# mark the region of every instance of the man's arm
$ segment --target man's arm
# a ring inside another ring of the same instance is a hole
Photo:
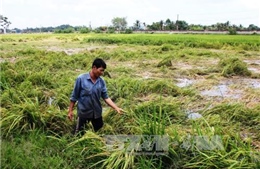
[[[76,102],[70,101],[70,103],[68,113],[68,117],[72,122],[73,116],[73,110],[75,103]]]
[[[108,105],[114,109],[120,114],[122,114],[124,110],[120,108],[109,98],[103,100],[108,104]]]
[[[68,117],[71,121],[73,118],[73,109],[75,104],[80,96],[81,84],[81,78],[78,77],[75,82],[73,91],[70,98],[70,103],[68,113]]]

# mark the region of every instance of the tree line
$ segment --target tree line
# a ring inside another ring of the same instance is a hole
[[[101,26],[94,28],[91,27],[91,25],[87,26],[72,26],[68,24],[64,24],[59,26],[53,27],[41,27],[21,29],[17,28],[11,29],[7,29],[11,23],[6,16],[0,15],[0,20],[2,33],[8,32],[9,33],[36,33],[43,32],[66,33],[72,33],[76,32],[83,33],[87,33],[92,32],[99,33],[103,32],[112,33],[118,32],[123,33],[131,33],[134,31],[229,31],[234,34],[238,31],[260,31],[259,27],[251,23],[247,28],[242,25],[238,25],[232,24],[228,21],[224,23],[218,23],[210,25],[193,24],[189,24],[185,21],[181,20],[174,21],[169,19],[157,21],[158,22],[152,22],[152,24],[147,24],[144,22],[139,21],[141,20],[137,20],[131,25],[133,26],[128,26],[128,23],[125,17],[116,17],[111,20],[111,26]]]

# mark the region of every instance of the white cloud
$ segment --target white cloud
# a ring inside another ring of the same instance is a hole
[[[244,6],[251,9],[256,9],[260,10],[260,1],[258,0],[239,0],[238,2],[242,4]]]

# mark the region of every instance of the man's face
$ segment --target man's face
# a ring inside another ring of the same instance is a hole
[[[93,67],[93,72],[96,77],[102,76],[104,73],[105,69],[102,67],[96,68],[96,66]]]

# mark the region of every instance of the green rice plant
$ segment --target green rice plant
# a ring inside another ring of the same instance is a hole
[[[172,123],[178,123],[184,120],[185,116],[185,114],[180,110],[180,106],[178,103],[170,102],[166,102],[161,98],[141,103],[138,104],[133,110],[137,115],[138,118],[142,118],[145,120],[146,118],[151,119],[151,118],[155,118],[154,120],[158,122],[161,120],[156,117],[153,117],[154,114],[152,113],[157,113],[157,115],[161,113],[165,117],[162,119],[165,119],[165,125],[169,125]]]
[[[109,95],[112,100],[116,100],[120,98],[126,98],[131,99],[136,96],[140,95],[144,95],[146,92],[147,91],[146,86],[143,82],[143,81],[131,78],[121,78],[119,79],[114,80],[112,79],[106,79],[107,87],[109,90]]]
[[[128,77],[132,76],[132,73],[130,73],[134,71],[133,70],[132,68],[124,67],[118,66],[120,67],[113,68],[113,72],[115,72],[121,75],[122,76],[128,76]]]
[[[15,133],[17,134],[27,132],[28,130],[41,129],[45,129],[46,131],[50,131],[56,133],[63,133],[61,134],[67,133],[71,130],[71,126],[66,120],[66,114],[55,107],[51,106],[50,107],[40,103],[37,97],[31,99],[26,97],[20,97],[19,103],[12,104],[12,106],[8,107],[3,115],[2,113],[1,125],[3,136],[8,136]]]
[[[72,90],[69,90],[67,87],[66,90],[63,88],[61,87],[60,89],[56,90],[56,91],[53,97],[54,97],[54,99],[52,103],[52,105],[56,106],[57,107],[62,110],[67,110],[68,106],[68,98],[70,97],[71,93]],[[63,93],[61,90],[61,89],[64,89]]]
[[[102,129],[103,134],[104,133],[111,134],[123,134],[121,133],[128,134],[132,134],[136,133],[136,131],[134,127],[133,128],[134,121],[136,118],[136,114],[132,111],[128,110],[130,111],[128,111],[122,115],[118,115],[116,112],[112,111],[110,111],[103,116],[105,124],[104,129]]]
[[[37,98],[40,104],[44,105],[48,100],[51,94],[48,94],[53,92],[49,91],[52,89],[46,89],[48,88],[35,86],[28,80],[26,80],[20,84],[16,89],[24,97],[29,99],[30,98]]]
[[[171,125],[173,123],[177,123],[183,120],[184,116],[185,116],[180,110],[180,108],[178,104],[174,103],[165,103],[161,97],[159,100],[154,100],[149,102],[145,102],[136,106],[133,110],[135,115],[135,119],[133,125],[133,127],[137,133],[148,135],[161,135],[165,134],[165,130],[167,126]]]
[[[26,49],[18,51],[17,54],[20,55],[24,56],[33,55],[40,55],[38,54],[42,55],[46,52],[44,51],[39,50],[32,48],[26,48]]]
[[[177,86],[173,85],[173,83],[169,81],[159,80],[149,80],[151,81],[147,81],[147,84],[146,82],[148,92],[159,93],[163,95],[167,95],[175,97],[176,96],[181,95],[181,91]]]
[[[9,38],[5,37],[5,38],[2,37],[0,41],[3,42],[14,42],[16,41],[12,38]]]
[[[115,151],[117,152],[112,152],[106,160],[104,160],[101,168],[120,168],[124,169],[131,168],[135,168],[135,156],[123,151]]]
[[[18,83],[20,83],[24,80],[26,75],[25,72],[22,71],[20,72],[17,71],[15,65],[8,62],[5,62],[0,64],[1,68],[1,88],[2,90],[7,89],[14,86]]]
[[[218,125],[223,127],[221,127],[223,131],[223,132],[227,132],[226,134],[230,135],[234,132],[238,132],[241,133],[241,139],[247,140],[248,139],[252,140],[253,142],[257,141],[260,137],[259,133],[260,125],[259,120],[260,122],[259,107],[252,108],[248,108],[243,105],[239,104],[223,104],[216,106],[204,112],[207,117],[218,116],[219,121],[218,122],[210,120],[211,125]],[[247,136],[249,132],[250,133],[249,136]],[[242,136],[244,135],[244,132],[246,136]]]
[[[173,46],[170,44],[163,44],[161,47],[161,51],[169,51],[173,49]]]
[[[257,150],[257,144],[260,137],[259,132],[259,115],[260,107],[249,108],[241,104],[219,104],[211,108],[198,111],[204,118],[193,120],[189,119],[181,108],[188,100],[195,104],[190,107],[204,106],[195,88],[180,88],[174,85],[173,77],[180,77],[179,68],[170,69],[166,66],[156,67],[157,62],[169,59],[174,62],[182,62],[199,65],[198,60],[205,61],[205,66],[208,65],[207,58],[214,59],[228,55],[238,54],[238,57],[257,56],[260,44],[257,36],[201,35],[161,35],[157,34],[107,35],[101,34],[75,35],[31,35],[7,35],[6,38],[10,38],[11,42],[3,42],[0,54],[4,61],[0,63],[1,71],[1,117],[0,124],[2,135],[1,168],[160,168],[259,168],[259,154]],[[127,111],[121,116],[104,105],[104,119],[105,125],[96,133],[91,132],[91,125],[86,126],[87,132],[83,137],[70,135],[74,123],[67,119],[67,112],[68,102],[75,79],[78,75],[91,69],[91,63],[94,57],[102,57],[107,61],[112,78],[105,77],[110,97],[122,108]],[[168,153],[161,155],[154,155],[136,154],[134,149],[129,151],[125,149],[109,152],[103,135],[164,135],[170,137]],[[223,72],[225,67],[232,68],[230,76],[243,74],[244,69],[239,69],[245,65],[237,62],[235,58],[230,64],[222,59],[223,63],[214,68],[186,70],[188,76],[206,75],[213,76],[215,81],[219,78],[216,73]],[[90,44],[96,48],[91,51],[86,50],[72,55],[67,55],[63,50],[78,48],[88,48]],[[219,136],[218,145],[213,145],[211,141],[213,136]],[[141,78],[143,72],[152,73],[151,78]],[[105,44],[114,44],[109,47]],[[50,98],[55,100],[49,102]],[[18,41],[23,38],[23,42]]]
[[[171,67],[172,65],[172,63],[171,58],[166,58],[164,59],[157,64],[157,67],[163,67],[161,66]]]
[[[138,163],[136,164],[136,168],[154,168],[152,169],[159,168],[157,169],[162,168],[162,161],[159,161],[158,158],[154,158],[150,156],[149,157],[147,156],[140,156],[142,157],[137,157],[138,159]],[[159,162],[159,166],[158,164]]]
[[[105,140],[102,137],[91,131],[87,131],[82,137],[78,138],[78,137],[73,141],[68,144],[67,143],[66,150],[68,151],[71,149],[77,150],[78,153],[83,157],[84,161],[81,165],[82,165],[85,167],[91,168],[96,167],[101,168],[101,167],[106,159],[109,157],[110,153],[110,152],[107,151],[107,148],[105,144]]]
[[[10,88],[11,86],[9,82],[9,80],[6,76],[4,71],[1,70],[0,73],[0,80],[1,78],[0,83],[0,87],[1,91],[3,91]]]
[[[6,114],[2,117],[0,121],[1,131],[3,137],[7,137],[7,136],[12,134],[13,131],[19,131],[19,129],[24,128],[28,127],[27,126],[27,124],[21,125],[23,124],[21,124],[24,118],[24,117],[21,113],[17,114],[19,113],[14,114],[14,113],[9,115],[7,114]]]
[[[22,102],[19,104],[13,104],[6,114],[2,117],[1,122],[1,127],[3,132],[3,136],[8,136],[15,133],[17,134],[31,130],[35,129],[37,127],[41,128],[44,124],[44,119],[42,119],[40,112],[39,114],[40,108],[40,106],[38,101],[36,97],[35,100],[34,100],[23,98],[22,97]]]
[[[21,93],[19,92],[17,92],[15,88],[9,88],[9,89],[4,91],[1,95],[0,102],[1,100],[1,107],[9,108],[13,106],[11,105],[18,104],[22,103],[22,99],[19,94]]]
[[[138,112],[139,115],[137,116],[136,121],[138,128],[136,129],[140,130],[139,132],[146,135],[163,135],[165,132],[165,128],[167,120],[168,121],[170,121],[170,119],[168,119],[167,114],[162,112],[162,107],[159,107],[159,112],[156,111],[156,106],[154,106],[149,109],[145,111],[140,112],[140,113]]]
[[[206,110],[204,113],[206,115],[212,115],[216,114],[220,115],[223,120],[228,123],[238,123],[238,122],[245,126],[253,126],[257,128],[258,129],[260,129],[260,123],[258,120],[260,117],[257,107],[254,109],[256,110],[247,108],[243,105],[239,104],[225,104],[225,103],[214,107],[214,108]]]
[[[84,160],[78,152],[76,148],[66,151],[64,149],[70,140],[72,140],[67,137],[57,138],[52,136],[48,136],[41,130],[36,130],[30,131],[27,134],[19,135],[8,140],[1,140],[1,145],[3,146],[1,149],[1,168],[59,168],[63,168],[68,169],[72,167],[76,168],[80,166]]]
[[[152,35],[144,34],[141,35],[134,34],[130,35],[110,35],[105,37],[101,36],[90,37],[83,39],[83,42],[92,43],[116,44],[124,44],[147,45],[158,45],[167,44],[178,45],[182,44],[186,47],[199,48],[205,48],[209,49],[211,48],[216,49],[220,49],[225,46],[241,49],[242,45],[242,49],[259,51],[259,47],[260,45],[257,39],[257,36],[252,37],[244,36],[239,36],[217,35],[175,35],[156,34]]]
[[[48,74],[51,73],[47,70],[43,70],[39,72],[36,72],[32,74],[27,78],[33,85],[38,86],[45,86],[45,87],[50,89],[53,88],[52,85],[52,80],[50,75]]]
[[[250,76],[251,74],[251,73],[248,69],[246,63],[237,58],[228,58],[220,60],[219,65],[219,66],[221,70],[221,74],[226,77],[233,76],[233,75]]]
[[[67,111],[63,111],[54,106],[50,106],[43,112],[42,113],[42,117],[44,121],[44,125],[41,127],[48,133],[54,133],[61,136],[65,135],[69,133],[72,133],[73,129],[73,122],[72,122],[68,120],[66,115],[67,113]],[[41,128],[39,125],[38,128]]]
[[[244,142],[240,138],[237,133],[228,134],[221,132],[223,131],[218,132],[215,128],[210,125],[210,122],[208,122],[203,118],[193,121],[192,122],[192,127],[191,133],[182,139],[178,138],[178,134],[180,131],[175,132],[174,138],[175,137],[173,146],[175,147],[169,146],[169,152],[170,152],[168,156],[172,159],[172,166],[180,166],[186,168],[229,168],[227,167],[236,168],[256,168],[255,157],[252,156],[252,153],[255,152],[249,144]],[[180,155],[180,157],[170,153],[173,151]]]

